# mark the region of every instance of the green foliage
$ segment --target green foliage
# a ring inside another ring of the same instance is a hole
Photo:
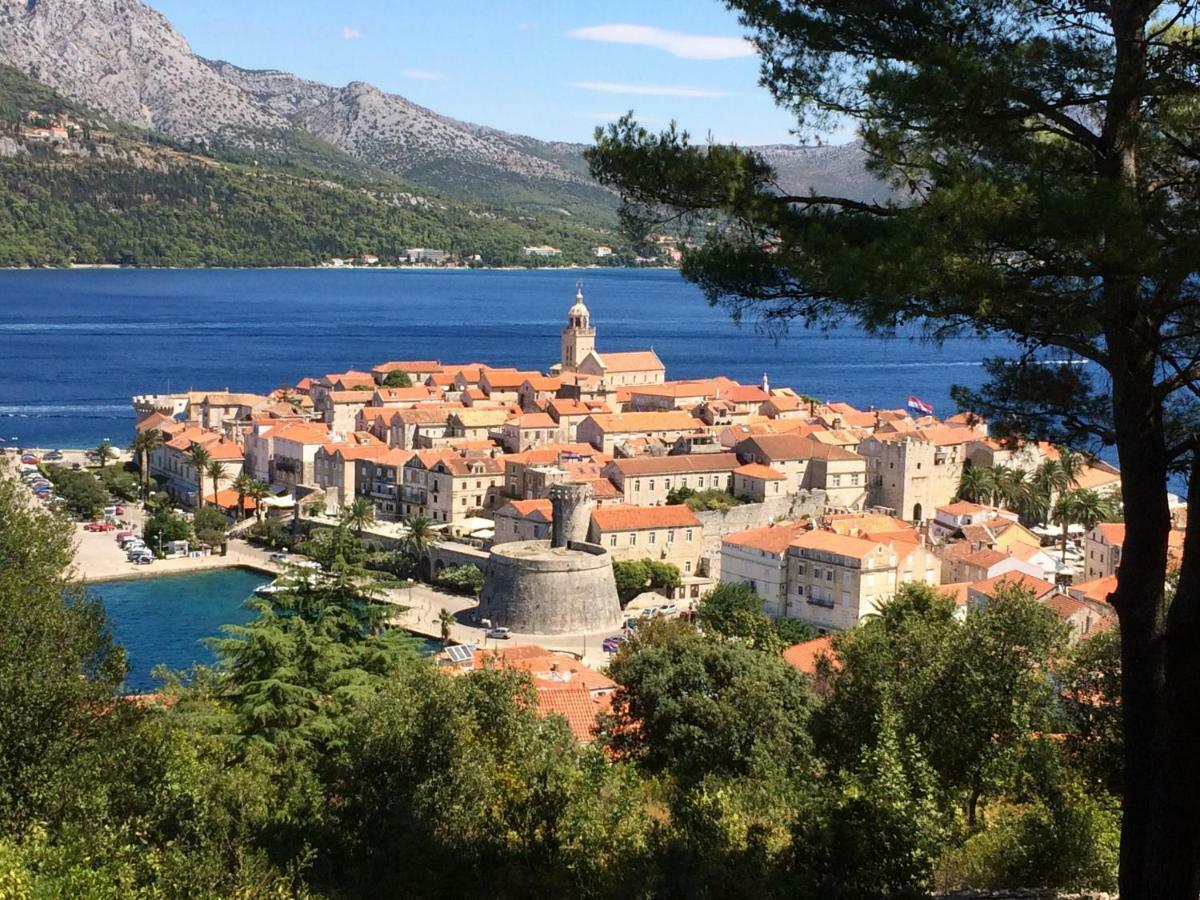
[[[109,502],[109,493],[92,473],[86,470],[71,470],[61,466],[51,465],[46,467],[47,476],[53,483],[56,491],[64,501],[68,511],[80,518],[95,518]]]
[[[624,605],[645,591],[658,591],[669,597],[682,583],[681,573],[676,565],[648,558],[633,561],[614,561],[613,565],[615,581],[620,602]]]
[[[775,621],[774,626],[776,634],[783,645],[788,646],[810,640],[817,636],[815,629],[808,624],[795,619],[785,617]]]
[[[460,593],[477,595],[483,589],[485,577],[484,573],[479,567],[472,564],[445,567],[437,576],[435,581],[438,586]]]
[[[724,638],[742,641],[751,648],[770,653],[778,653],[782,648],[781,634],[763,611],[763,600],[746,585],[740,583],[724,582],[703,596],[696,610],[697,621],[706,631]]]
[[[71,527],[62,519],[28,505],[23,487],[13,478],[5,463],[0,462],[0,587],[0,617],[5,622],[0,637],[0,836],[18,834],[51,814],[64,799],[78,795],[71,774],[75,759],[103,752],[110,733],[119,726],[120,715],[103,715],[125,675],[125,654],[113,642],[101,606],[68,579],[73,553]]]
[[[610,676],[621,685],[614,700],[607,741],[626,758],[635,759],[649,772],[670,772],[682,782],[714,774],[748,776],[780,766],[793,774],[809,767],[811,744],[807,726],[812,700],[806,680],[777,655],[756,652],[736,642],[715,642],[671,628],[660,639],[635,637],[619,651],[610,666]]]
[[[194,512],[192,522],[195,533],[201,541],[211,546],[222,543],[225,539],[229,524],[228,520],[224,514],[214,507],[208,506],[198,509]]]
[[[412,386],[412,381],[409,375],[405,371],[397,370],[387,374],[383,381],[381,386],[387,388],[407,388]]]
[[[143,532],[143,538],[147,546],[157,554],[161,546],[164,553],[169,542],[183,540],[192,541],[196,537],[192,525],[185,516],[180,515],[170,508],[160,508],[146,521]]]
[[[1123,728],[1120,699],[1120,631],[1112,628],[1075,645],[1058,668],[1062,698],[1068,723],[1065,740],[1068,757],[1091,790],[1099,788],[1120,797],[1122,777]]]
[[[97,474],[103,487],[108,493],[126,501],[135,501],[140,495],[140,485],[138,477],[135,473],[127,470],[124,466],[111,465],[98,470]]]
[[[678,487],[673,489],[667,494],[667,504],[684,504],[694,511],[717,510],[726,510],[747,502],[726,491],[711,488],[702,490],[686,487]]]

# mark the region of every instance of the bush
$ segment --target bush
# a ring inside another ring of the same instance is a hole
[[[57,493],[61,496],[70,512],[82,518],[92,518],[99,514],[108,503],[110,494],[91,472],[83,471],[75,471],[56,466],[49,466],[46,470],[48,478],[54,483]]]
[[[707,489],[700,491],[687,487],[675,488],[667,494],[667,504],[684,504],[694,511],[719,510],[725,510],[741,505],[745,502],[729,493],[718,489]]]
[[[157,553],[164,551],[170,541],[186,540],[190,542],[194,539],[192,524],[184,517],[171,509],[160,509],[146,522],[144,533],[144,539],[147,546]]]
[[[776,633],[782,642],[788,646],[810,640],[817,636],[812,626],[792,618],[782,618],[773,623]]]
[[[618,596],[622,605],[627,604],[639,594],[648,590],[665,591],[669,594],[682,584],[679,568],[673,564],[645,558],[637,561],[614,561],[613,566]]]
[[[388,374],[381,385],[386,388],[405,388],[413,386],[410,376],[406,373],[402,371],[393,371]]]
[[[247,538],[251,543],[273,549],[292,550],[294,544],[293,535],[290,527],[280,522],[272,520],[265,520],[261,522],[256,522],[247,533]]]
[[[458,593],[467,594],[478,594],[483,588],[485,577],[484,573],[479,567],[472,564],[457,566],[451,566],[446,568],[436,576],[435,581],[437,585]]]
[[[129,471],[123,465],[110,465],[98,471],[100,482],[109,493],[123,500],[134,501],[140,496],[140,485],[137,475]]]

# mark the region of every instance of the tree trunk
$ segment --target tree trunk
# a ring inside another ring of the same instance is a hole
[[[1108,334],[1110,351],[1120,362],[1113,370],[1113,412],[1121,470],[1127,529],[1113,602],[1120,620],[1122,665],[1122,709],[1124,722],[1123,813],[1120,867],[1120,894],[1123,900],[1196,900],[1198,855],[1195,851],[1200,830],[1200,806],[1197,802],[1200,772],[1192,760],[1197,743],[1191,735],[1200,725],[1200,680],[1168,682],[1168,642],[1174,647],[1172,671],[1184,675],[1198,664],[1179,651],[1180,641],[1193,636],[1183,631],[1169,635],[1164,584],[1170,519],[1166,496],[1168,463],[1161,405],[1154,394],[1154,360],[1145,340],[1144,322]],[[1179,586],[1190,594],[1182,608],[1193,611],[1200,596],[1200,585],[1195,574]],[[1200,491],[1195,471],[1191,491]],[[1200,570],[1200,560],[1193,554],[1192,567]],[[1195,643],[1186,649],[1195,654]]]

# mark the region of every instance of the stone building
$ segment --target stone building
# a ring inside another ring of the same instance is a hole
[[[585,304],[581,287],[577,287],[574,304],[568,309],[567,324],[562,332],[560,361],[555,373],[575,373],[596,378],[604,388],[610,388],[662,383],[665,379],[665,367],[653,349],[599,353],[595,348],[596,330],[590,319],[590,312]]]
[[[522,634],[590,634],[615,629],[621,620],[621,609],[617,595],[611,559],[606,549],[586,540],[593,504],[590,488],[585,485],[556,485],[551,489],[552,523],[550,540],[517,541],[494,545],[487,565],[485,583],[480,599],[479,617]]]
[[[874,506],[893,509],[899,517],[921,523],[929,518],[937,507],[950,503],[957,493],[966,458],[966,445],[980,435],[971,429],[939,427],[928,429],[884,434],[877,432],[863,440],[859,447],[859,453],[866,458],[869,483],[869,502]]]

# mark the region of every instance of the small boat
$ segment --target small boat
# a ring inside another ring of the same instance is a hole
[[[277,583],[264,583],[254,589],[254,594],[263,597],[268,597],[287,588]]]

